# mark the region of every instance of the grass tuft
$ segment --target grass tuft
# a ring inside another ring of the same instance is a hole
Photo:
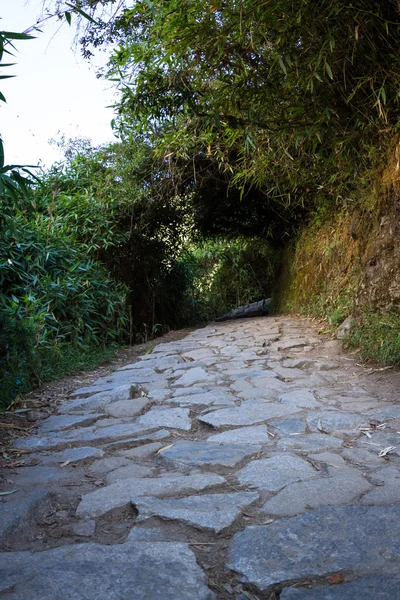
[[[350,330],[347,345],[349,349],[360,348],[360,354],[364,359],[382,364],[386,366],[400,366],[400,313],[393,311],[385,315],[366,311],[356,321],[355,327]]]

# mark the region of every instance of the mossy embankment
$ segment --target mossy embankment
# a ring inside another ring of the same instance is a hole
[[[350,205],[324,214],[316,213],[286,248],[284,252],[280,276],[275,293],[276,308],[282,312],[294,311],[316,316],[327,321],[333,331],[349,316],[353,317],[352,327],[345,341],[348,347],[360,350],[362,357],[387,365],[400,365],[400,144],[396,143],[385,166],[377,173],[373,184],[359,192],[358,200]]]

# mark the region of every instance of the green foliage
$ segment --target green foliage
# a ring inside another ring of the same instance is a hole
[[[400,313],[392,311],[385,315],[380,314],[369,311],[365,311],[357,321],[354,327],[350,330],[348,342],[349,349],[359,349],[362,357],[367,360],[371,360],[389,366],[400,366]]]
[[[113,281],[105,269],[81,250],[72,247],[67,236],[63,237],[59,231],[46,230],[36,209],[34,195],[28,187],[29,194],[4,194],[0,199],[0,325],[1,329],[0,382],[2,389],[2,403],[9,403],[16,394],[24,393],[42,381],[48,379],[51,373],[65,371],[68,364],[74,365],[65,357],[85,352],[87,348],[98,347],[97,354],[106,345],[121,341],[127,328],[128,319],[126,287]]]
[[[348,199],[365,170],[387,146],[387,134],[397,130],[400,71],[400,19],[397,1],[360,0],[347,5],[333,0],[325,0],[317,4],[303,0],[276,0],[269,2],[229,0],[225,2],[158,0],[150,3],[142,0],[129,7],[122,3],[118,18],[94,27],[84,43],[112,39],[120,41],[110,61],[110,77],[120,81],[121,96],[117,120],[121,132],[138,130],[151,139],[160,156],[170,156],[171,176],[177,180],[192,163],[198,182],[202,177],[202,169],[196,168],[207,159],[216,173],[229,176],[229,184],[245,193],[248,186],[260,187],[277,211],[288,211],[292,222],[303,207],[311,208],[327,199],[332,204]],[[94,7],[100,3],[90,1],[85,4]]]
[[[195,320],[204,320],[211,319],[228,311],[235,307],[252,302],[271,295],[271,290],[278,264],[278,254],[269,246],[265,240],[255,238],[251,239],[239,238],[232,240],[221,239],[213,240],[206,240],[202,243],[190,249],[181,260],[181,264],[189,270],[192,281],[190,288],[190,297]]]

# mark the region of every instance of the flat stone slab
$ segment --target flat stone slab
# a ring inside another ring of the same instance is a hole
[[[109,384],[105,384],[101,385],[91,385],[80,388],[72,392],[69,396],[69,398],[81,398],[85,397],[104,391],[111,390],[112,386]]]
[[[206,441],[209,442],[224,444],[269,444],[273,443],[273,439],[268,434],[266,425],[259,425],[257,426],[251,426],[234,429],[210,436]]]
[[[117,385],[109,383],[102,386],[94,386],[91,388],[81,388],[84,390],[97,390],[97,393],[93,391],[87,398],[85,393],[83,398],[78,396],[77,400],[69,401],[59,407],[59,413],[65,413],[84,412],[86,413],[102,411],[108,404],[122,400],[126,400],[132,397],[132,384]]]
[[[61,431],[73,428],[92,424],[103,415],[100,414],[91,414],[87,415],[53,415],[49,417],[38,426],[38,434],[42,435],[51,432]]]
[[[112,456],[103,459],[94,461],[88,469],[89,473],[99,475],[107,473],[125,466],[129,464],[129,459],[125,457],[117,456]]]
[[[373,410],[368,413],[369,418],[382,422],[395,419],[400,419],[400,404],[392,405],[381,408]]]
[[[42,464],[62,464],[68,461],[71,463],[79,462],[93,458],[102,458],[104,455],[104,451],[100,449],[91,447],[83,447],[79,448],[69,448],[60,452],[48,453],[42,453],[35,455],[31,455],[33,459],[37,460]]]
[[[75,473],[70,470],[64,468],[60,468],[56,466],[38,465],[36,466],[29,466],[23,469],[20,474],[19,473],[15,479],[15,486],[22,486],[54,486],[56,483],[61,485],[75,477]]]
[[[185,408],[163,408],[155,408],[138,418],[136,422],[138,426],[149,429],[161,427],[167,427],[189,431],[192,426],[191,420],[189,416],[189,410]]]
[[[196,367],[186,371],[183,375],[176,380],[173,384],[174,387],[182,387],[194,385],[197,383],[206,383],[211,382],[216,380],[216,375],[208,372],[200,367]]]
[[[342,456],[349,461],[357,465],[366,466],[382,466],[382,458],[379,457],[377,452],[378,448],[375,448],[375,454],[373,451],[366,449],[369,447],[365,445],[365,449],[361,448],[352,448],[346,449],[342,452]]]
[[[356,469],[344,468],[332,477],[326,477],[290,484],[282,490],[275,496],[264,504],[262,511],[273,516],[293,516],[304,512],[309,509],[318,508],[322,506],[346,504],[357,500],[360,495],[368,491],[373,487]]]
[[[250,485],[262,490],[277,491],[281,489],[290,483],[311,479],[318,476],[317,471],[306,461],[299,457],[287,454],[274,454],[272,458],[256,460],[251,461],[246,467],[237,472],[236,476],[240,483]]]
[[[280,600],[393,600],[398,596],[400,587],[400,577],[396,577],[388,574],[382,574],[378,575],[374,575],[339,585],[325,586],[313,589],[285,588],[280,595]]]
[[[219,475],[205,473],[200,475],[178,476],[174,476],[166,478],[135,478],[119,481],[106,487],[102,488],[83,496],[81,501],[77,509],[77,516],[82,517],[95,517],[100,516],[116,508],[121,508],[129,505],[132,498],[136,498],[139,496],[169,496],[172,494],[205,490],[214,486],[219,486],[226,483],[225,479]]]
[[[152,472],[151,468],[145,466],[139,465],[133,463],[119,468],[114,470],[110,472],[106,475],[105,480],[107,484],[111,484],[121,480],[125,480],[131,478],[136,478],[147,477],[151,476]]]
[[[142,441],[147,441],[162,440],[170,437],[169,430],[161,429],[157,431],[151,431],[138,436],[133,438],[125,438],[116,440],[105,445],[105,448],[114,450],[122,447],[125,448],[131,448],[132,445],[136,445]]]
[[[192,394],[187,396],[183,395],[170,399],[169,402],[184,405],[223,405],[227,406],[234,405],[236,398],[231,394],[225,391],[218,389],[207,392]]]
[[[360,426],[368,424],[368,418],[364,415],[350,413],[341,411],[327,410],[323,410],[319,411],[313,411],[308,414],[307,419],[307,424],[312,431],[319,432],[320,427],[326,431],[331,432],[341,430],[354,430],[359,428]]]
[[[234,466],[247,457],[257,453],[261,450],[261,446],[257,445],[241,444],[218,444],[206,442],[181,441],[164,450],[160,451],[159,456],[164,461],[175,466],[184,465],[193,465],[197,466],[208,465],[218,465],[230,467]]]
[[[299,409],[278,404],[256,401],[246,401],[240,406],[232,408],[228,408],[215,411],[197,417],[199,421],[206,423],[214,427],[250,425],[266,421],[291,414]]]
[[[118,453],[121,456],[133,459],[146,459],[154,454],[163,447],[163,444],[159,442],[151,442],[153,443],[146,444],[133,449],[119,450]]]
[[[109,405],[105,408],[105,412],[110,416],[117,418],[134,417],[140,414],[143,410],[150,402],[149,398],[144,397],[142,398],[138,398],[126,400],[121,400],[117,402],[113,403]]]
[[[175,398],[179,396],[186,396],[200,393],[204,393],[206,391],[204,388],[198,387],[181,387],[173,390],[172,396]]]
[[[397,433],[385,433],[374,433],[371,438],[366,440],[362,438],[357,442],[357,446],[362,449],[367,449],[372,452],[378,455],[380,451],[392,445],[395,448],[391,451],[391,455],[400,456],[400,434],[396,432]]]
[[[316,408],[320,406],[320,403],[316,401],[314,394],[308,389],[299,389],[279,394],[278,401],[286,405],[303,408]]]
[[[291,518],[283,518],[267,526],[258,526],[248,527],[234,536],[231,543],[228,567],[240,574],[243,581],[252,583],[261,590],[266,590],[272,585],[302,578],[326,575],[343,570],[362,574],[386,568],[388,561],[400,560],[400,504],[386,507],[340,506],[319,508]]]
[[[3,553],[0,557],[0,565],[2,576],[0,591],[12,600],[68,600],[75,598],[82,600],[130,600],[134,597],[143,600],[212,600],[216,597],[206,585],[206,576],[196,562],[195,555],[187,544],[158,542],[128,542],[124,544],[109,545],[91,544],[68,545],[38,553],[23,552]]]
[[[306,424],[304,419],[296,418],[290,419],[283,419],[270,422],[270,425],[277,429],[281,432],[287,435],[294,433],[304,433],[306,429]]]
[[[333,449],[342,447],[344,441],[330,435],[320,433],[308,434],[304,433],[299,435],[290,435],[277,441],[277,450],[281,451],[294,450],[315,452],[319,450]]]
[[[379,470],[369,475],[372,482],[377,484],[378,486],[361,498],[361,503],[365,505],[386,505],[398,503],[400,502],[400,469],[394,466],[390,466]]]
[[[161,499],[144,497],[137,499],[132,499],[132,503],[139,512],[139,521],[155,516],[165,519],[181,521],[194,527],[218,533],[231,526],[241,514],[241,507],[246,507],[258,499],[258,493],[240,492],[223,494],[211,494],[174,499]]]
[[[14,447],[31,451],[38,450],[49,450],[73,444],[79,444],[91,442],[101,442],[109,440],[117,440],[123,438],[127,438],[134,435],[139,435],[144,433],[146,429],[156,429],[156,425],[145,427],[135,423],[126,423],[99,428],[93,427],[80,428],[63,433],[49,433],[47,437],[31,437],[15,440]],[[184,409],[175,409],[179,411]]]

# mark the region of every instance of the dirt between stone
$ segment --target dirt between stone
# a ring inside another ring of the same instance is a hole
[[[230,600],[288,598],[369,598],[366,589],[392,600],[399,572],[400,490],[400,373],[395,371],[375,371],[358,363],[357,355],[344,354],[338,342],[321,333],[319,324],[300,317],[280,316],[209,324],[205,328],[171,334],[146,355],[143,346],[120,355],[111,367],[49,386],[34,400],[49,406],[52,417],[30,425],[29,435],[7,441],[13,447],[2,450],[8,467],[2,470],[0,506],[0,569],[5,574],[0,593],[13,600],[29,596],[33,600],[70,598],[75,582],[82,581],[76,597],[84,599],[130,599],[134,588],[137,597],[150,600],[190,598]],[[47,579],[50,568],[59,582]],[[136,565],[133,555],[141,556],[142,565]]]

